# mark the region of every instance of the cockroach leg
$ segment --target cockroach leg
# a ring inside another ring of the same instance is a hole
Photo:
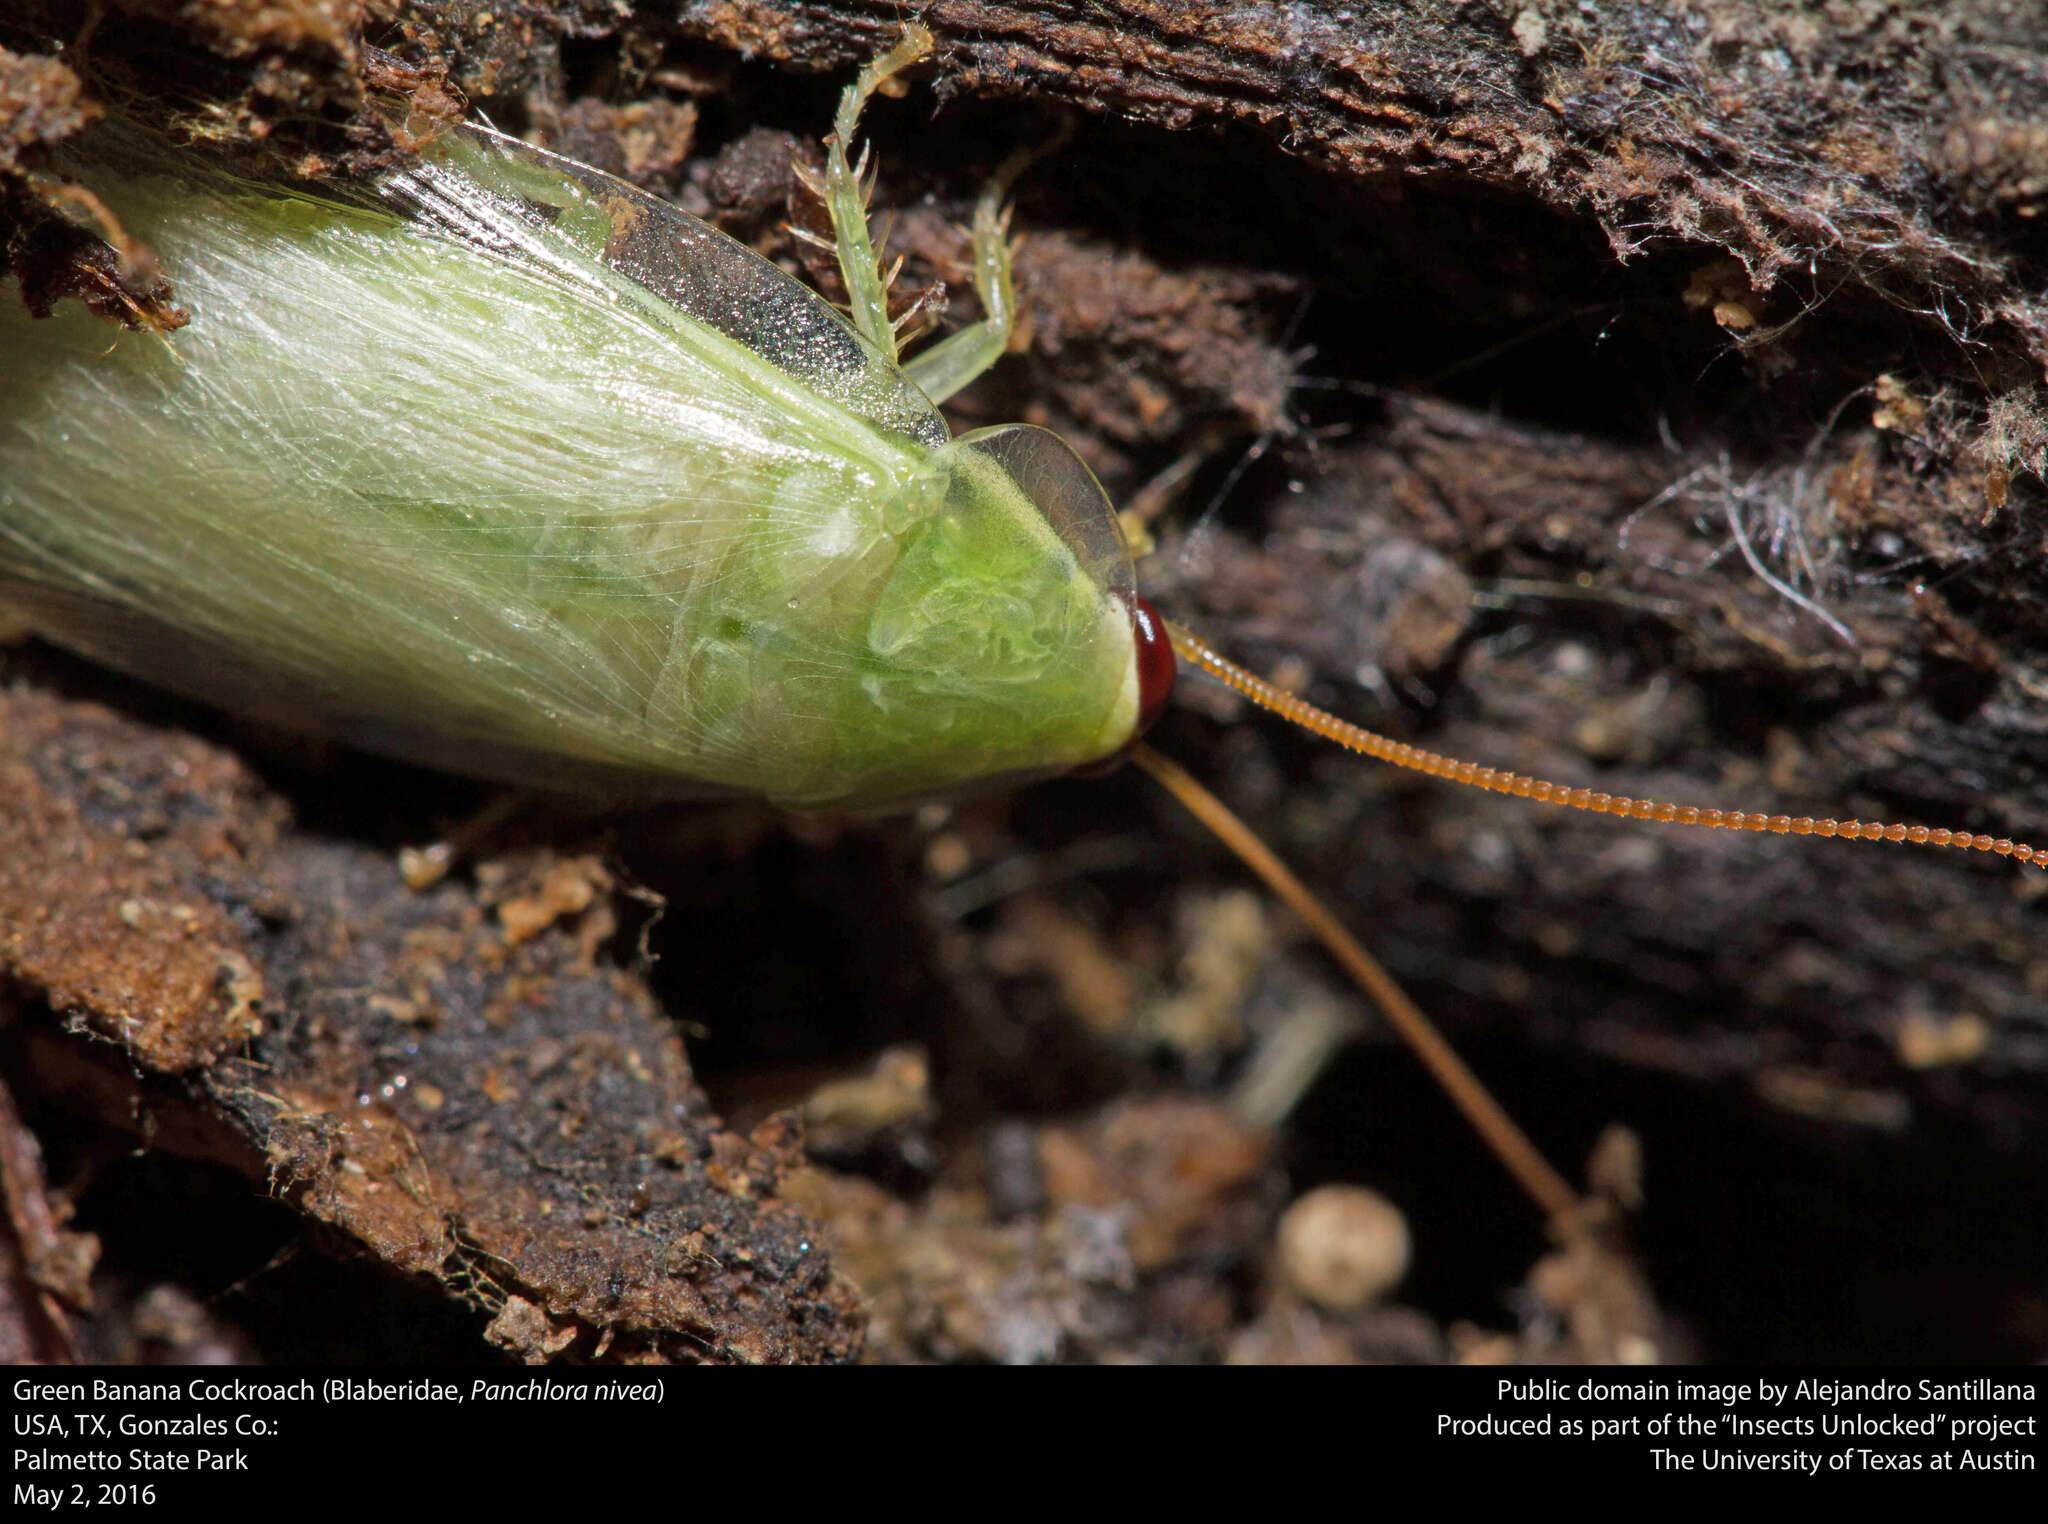
[[[850,157],[859,119],[868,99],[902,71],[929,56],[934,44],[932,35],[921,23],[907,23],[900,43],[864,67],[855,82],[843,91],[831,134],[826,138],[827,164],[822,188],[808,175],[803,177],[810,187],[821,192],[834,229],[839,269],[848,294],[849,314],[857,330],[893,362],[897,357],[897,333],[888,316],[887,281],[870,233],[867,210],[872,181],[863,177],[869,166],[864,152],[857,162]]]
[[[1011,212],[1006,200],[1015,181],[1031,164],[1062,147],[1071,135],[1071,125],[1065,123],[1047,143],[1017,151],[1007,158],[984,187],[976,205],[970,231],[973,282],[984,316],[905,362],[905,372],[935,404],[944,402],[993,366],[1010,348],[1017,323],[1018,309],[1012,274],[1013,243],[1010,237]]]

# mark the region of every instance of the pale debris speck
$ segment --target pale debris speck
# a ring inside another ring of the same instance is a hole
[[[1326,1185],[1300,1196],[1282,1215],[1276,1236],[1280,1267],[1289,1285],[1306,1300],[1335,1312],[1358,1309],[1389,1293],[1406,1274],[1410,1257],[1410,1237],[1404,1216],[1391,1202],[1362,1186]]]

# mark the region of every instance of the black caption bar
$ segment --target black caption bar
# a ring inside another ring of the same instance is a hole
[[[1099,1470],[1154,1501],[1178,1481],[1212,1490],[1224,1456],[1328,1455],[1373,1473],[1436,1482],[1485,1475],[1682,1490],[1704,1477],[1824,1488],[1847,1478],[1914,1473],[1957,1486],[2040,1471],[2044,1373],[2037,1369],[1851,1372],[1495,1368],[1085,1371],[887,1370],[740,1372],[549,1367],[476,1371],[16,1370],[7,1373],[11,1426],[8,1496],[15,1506],[52,1512],[329,1500],[338,1477],[376,1492],[399,1467],[408,1509],[589,1502],[593,1476],[670,1477],[684,1487],[738,1476],[775,1490],[790,1484],[789,1455],[801,1454],[804,1476],[848,1475],[927,1460],[986,1469],[988,1479]],[[1158,1434],[1181,1435],[1193,1448],[1157,1447]]]

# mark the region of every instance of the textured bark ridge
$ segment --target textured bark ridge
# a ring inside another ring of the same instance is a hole
[[[1158,1],[1085,6],[942,3],[920,13],[942,41],[941,97],[998,95],[1052,101],[1181,133],[1239,126],[1285,155],[1345,181],[1498,190],[1595,223],[1622,260],[1669,239],[1726,252],[1761,294],[1798,273],[1824,290],[1853,285],[1899,303],[1961,341],[2005,341],[2039,368],[2048,360],[2048,313],[2038,277],[2041,239],[2026,225],[2048,195],[2048,130],[2041,127],[2040,11],[2022,3],[1961,4],[1928,11],[1880,3],[1785,8],[1740,3],[1645,7],[1614,4],[1188,5]],[[805,67],[840,68],[872,52],[893,29],[885,6],[705,4],[681,7],[680,28],[714,42]]]
[[[771,1122],[744,1139],[723,1129],[694,1081],[675,1031],[636,981],[593,956],[609,928],[602,871],[591,863],[503,864],[477,888],[407,889],[394,855],[290,832],[279,804],[228,755],[188,737],[159,733],[95,709],[21,689],[0,699],[0,951],[16,982],[17,1039],[41,1089],[171,1152],[230,1164],[340,1240],[476,1309],[484,1337],[514,1355],[769,1361],[847,1359],[860,1345],[857,1306],[801,1215],[774,1193],[802,1154],[792,1132]],[[24,998],[64,1014],[61,1028],[19,1010]]]
[[[982,178],[1018,143],[1072,137],[1018,186],[1028,343],[953,410],[960,426],[1024,418],[1060,429],[1159,541],[1139,575],[1161,607],[1276,681],[1435,750],[1609,792],[1798,814],[1914,820],[2048,843],[2048,16],[2022,0],[1943,5],[938,3],[919,12],[939,46],[924,82],[871,116],[906,282],[967,290],[960,223]],[[217,750],[190,753],[205,809],[121,836],[103,778],[205,718],[29,653],[10,709],[6,931],[17,1089],[151,1114],[269,1180],[312,1220],[485,1308],[514,1351],[833,1358],[854,1348],[858,1317],[778,1187],[798,1146],[781,1132],[710,1123],[669,1018],[714,1028],[697,1065],[722,1107],[753,1120],[906,1039],[930,1054],[933,1109],[877,1129],[859,1180],[803,1174],[789,1188],[859,1267],[881,1357],[1280,1356],[1258,1269],[1280,1180],[1366,1179],[1398,1199],[1448,1275],[1408,1290],[1431,1319],[1336,1329],[1298,1355],[1420,1358],[1462,1351],[1459,1318],[1493,1324],[1537,1237],[1384,1038],[1355,1045],[1265,1144],[1185,1144],[1233,1162],[1158,1251],[1077,1272],[1096,1215],[1152,1211],[1100,1137],[1129,1137],[1134,1074],[1206,1090],[1306,1011],[1352,1008],[1285,924],[1227,910],[1242,880],[1133,780],[1063,786],[904,821],[839,828],[703,814],[590,839],[581,827],[423,897],[397,887],[388,859],[475,795],[341,754],[273,767],[301,827]],[[2048,875],[1882,845],[1738,839],[1566,816],[1358,767],[1189,682],[1157,740],[1214,784],[1357,925],[1565,1165],[1619,1120],[1641,1143],[1642,1261],[1673,1322],[1620,1317],[1665,1355],[2039,1358],[2040,1213],[2048,1074]],[[21,284],[58,297],[93,286],[29,174],[105,102],[208,109],[223,142],[311,176],[354,171],[396,150],[367,100],[400,91],[431,117],[475,107],[673,197],[795,267],[806,208],[787,166],[815,140],[846,71],[895,37],[895,4],[307,4],[120,7],[80,61],[47,17],[1,33],[0,238]],[[584,909],[509,943],[501,907],[577,897],[559,872],[594,850],[593,871],[660,890],[652,982],[620,971],[635,940],[576,934]],[[153,718],[160,738],[44,691],[49,684]],[[1016,1133],[1013,1119],[1107,1106],[1102,1121]],[[146,1077],[112,1085],[107,1040]]]

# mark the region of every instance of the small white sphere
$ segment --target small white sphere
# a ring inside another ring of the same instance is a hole
[[[1305,1299],[1333,1313],[1355,1310],[1389,1293],[1404,1277],[1410,1260],[1410,1238],[1405,1219],[1397,1207],[1373,1191],[1354,1185],[1326,1185],[1300,1196],[1283,1213],[1276,1232],[1280,1267],[1289,1285]]]

